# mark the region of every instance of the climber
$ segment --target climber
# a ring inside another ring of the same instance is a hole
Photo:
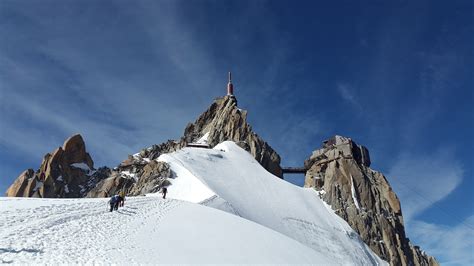
[[[167,187],[163,187],[162,189],[163,199],[167,198],[166,197],[167,191]]]
[[[125,198],[125,191],[121,190],[118,195],[120,196],[121,200],[119,203],[119,207],[123,207],[124,206]]]
[[[118,210],[118,208],[120,204],[123,200],[123,198],[119,195],[113,195],[109,201],[110,207],[110,212],[112,212],[114,210]]]

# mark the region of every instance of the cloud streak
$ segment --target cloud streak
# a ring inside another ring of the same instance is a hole
[[[361,105],[354,92],[354,88],[351,86],[345,83],[340,83],[338,84],[337,85],[337,90],[339,94],[342,98],[345,101],[355,109],[360,112],[363,111],[362,105]]]
[[[467,219],[455,226],[446,226],[420,221],[415,221],[413,224],[412,237],[416,238],[419,244],[424,250],[429,250],[435,254],[439,254],[437,258],[442,265],[474,265],[474,216],[467,217]]]
[[[456,160],[453,153],[447,148],[440,148],[432,154],[416,154],[404,153],[399,156],[388,173],[392,185],[394,190],[402,201],[402,208],[405,221],[408,225],[413,220],[420,217],[423,213],[423,211],[427,209],[437,202],[443,199],[456,189],[462,181],[463,174],[464,172],[460,162]]]
[[[53,20],[42,14],[46,11],[40,8],[37,13],[28,8],[23,11],[15,10],[17,16],[28,17],[28,22],[37,26],[37,33],[29,35],[37,45],[30,48],[32,56],[24,57],[24,40],[14,40],[20,44],[0,51],[1,86],[2,122],[0,133],[1,144],[18,153],[25,153],[36,158],[60,145],[65,138],[74,133],[82,133],[95,160],[101,164],[114,165],[142,147],[163,141],[169,138],[177,138],[184,127],[202,108],[204,98],[208,99],[206,90],[212,89],[213,75],[203,75],[202,71],[212,69],[206,62],[208,57],[178,22],[163,23],[177,17],[175,6],[165,9],[161,6],[150,11],[143,8],[134,11],[144,15],[134,25],[143,30],[133,34],[152,41],[146,45],[158,50],[153,57],[148,57],[140,51],[133,55],[112,52],[122,46],[117,45],[107,50],[105,41],[120,41],[120,35],[115,27],[100,36],[104,31],[89,31],[94,24],[110,26],[99,17],[93,17],[91,21],[85,20],[71,21],[61,16]],[[156,70],[152,66],[157,60],[170,62],[168,68],[174,69],[171,76],[165,73],[153,74]],[[73,31],[64,32],[57,22],[60,18],[64,24],[76,24]],[[0,28],[2,34],[14,36],[15,29],[6,24]],[[115,11],[128,18],[127,10],[115,6]],[[91,34],[88,39],[76,40],[86,30]],[[152,32],[150,25],[163,25],[159,31]],[[131,23],[127,21],[116,20],[118,25]],[[180,98],[180,105],[169,100]],[[64,38],[52,37],[60,32]],[[147,60],[139,62],[137,56]],[[133,50],[132,43],[127,48]],[[162,21],[153,21],[159,17]],[[185,95],[197,95],[192,98]],[[137,69],[146,70],[141,73]],[[185,36],[185,41],[179,36]]]
[[[436,203],[446,198],[457,189],[463,180],[464,170],[460,162],[454,157],[454,153],[448,148],[441,147],[433,153],[414,154],[406,152],[400,155],[388,174],[393,188],[400,199],[407,233],[415,244],[421,246],[423,250],[427,250],[439,260],[442,265],[469,265],[473,263],[474,235],[474,215],[456,225],[445,225],[423,221],[424,211],[433,208],[437,209]],[[438,216],[448,216],[452,221],[456,215],[445,209],[437,211]]]

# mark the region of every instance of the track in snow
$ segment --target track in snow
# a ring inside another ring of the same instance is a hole
[[[120,258],[119,262],[124,262],[124,254],[130,252],[137,244],[138,239],[134,236],[144,230],[150,234],[149,230],[156,231],[162,218],[171,210],[178,207],[182,202],[175,200],[139,197],[128,200],[123,208],[119,208],[117,212],[108,212],[108,199],[55,200],[55,204],[29,208],[23,208],[3,211],[0,220],[0,262],[5,263],[24,263],[47,262],[52,264],[63,263],[92,263],[101,258],[110,257]],[[125,261],[134,262],[133,256],[126,256]],[[0,199],[0,204],[5,204],[4,199]]]

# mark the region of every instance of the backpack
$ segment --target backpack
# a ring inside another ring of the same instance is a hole
[[[114,203],[118,201],[118,197],[120,196],[117,195],[115,195],[111,197],[110,202],[110,203]]]

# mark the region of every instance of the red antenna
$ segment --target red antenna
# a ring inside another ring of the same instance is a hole
[[[229,72],[228,75],[229,81],[228,79],[227,90],[227,95],[232,95],[233,97],[233,88],[232,79],[231,72]]]

